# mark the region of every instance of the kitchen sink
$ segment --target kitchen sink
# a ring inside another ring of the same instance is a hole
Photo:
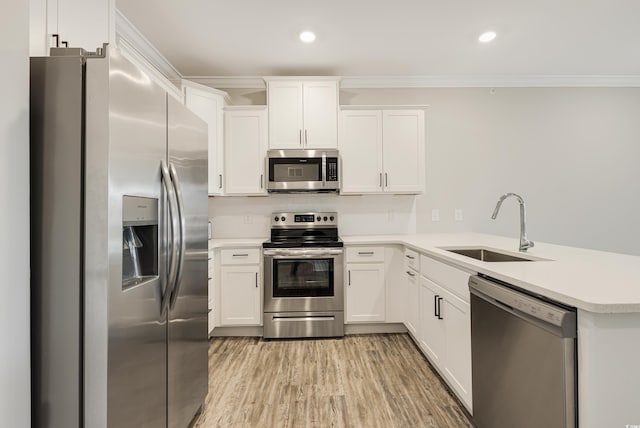
[[[486,248],[441,248],[441,249],[485,262],[515,262],[536,261],[541,259],[531,257],[509,254]]]

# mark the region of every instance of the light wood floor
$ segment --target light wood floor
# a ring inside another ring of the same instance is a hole
[[[194,427],[442,427],[471,427],[469,420],[421,354],[407,334],[350,335],[340,339],[266,341],[258,338],[213,338],[209,350],[209,392],[202,415],[194,423]]]

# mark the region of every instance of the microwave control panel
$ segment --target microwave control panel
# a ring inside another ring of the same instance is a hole
[[[326,161],[326,169],[327,167],[326,176],[326,181],[338,181],[338,159],[336,158],[327,158]]]

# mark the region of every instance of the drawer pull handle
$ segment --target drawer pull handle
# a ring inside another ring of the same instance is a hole
[[[256,280],[255,285],[256,283],[256,288],[258,288],[258,272],[256,272],[255,276]]]
[[[375,253],[372,251],[361,252],[363,251],[357,253],[360,255],[372,255]]]
[[[409,259],[414,260],[415,258],[416,257],[409,255],[404,256]]]
[[[415,274],[409,271],[406,271],[406,273],[412,277],[415,277]]]
[[[248,257],[248,254],[246,253],[242,254],[233,254],[233,257]]]

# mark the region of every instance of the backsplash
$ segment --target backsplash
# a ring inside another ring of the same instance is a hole
[[[340,196],[332,194],[278,194],[265,197],[209,197],[209,217],[212,223],[212,238],[244,238],[265,237],[269,236],[271,215],[273,212],[332,211],[338,212],[339,226],[339,233],[344,236],[353,235],[406,234],[416,232],[415,195],[380,195]]]

